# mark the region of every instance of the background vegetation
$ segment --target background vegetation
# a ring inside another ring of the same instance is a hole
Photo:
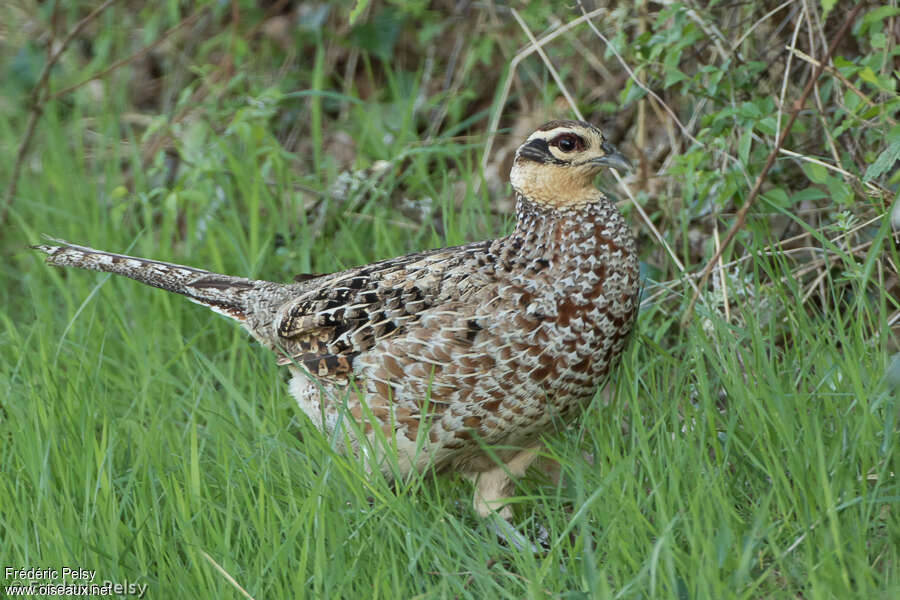
[[[898,253],[890,214],[898,193],[900,13],[896,1],[802,0],[751,2],[423,2],[250,0],[179,2],[11,0],[0,8],[0,294],[0,566],[96,568],[99,579],[148,583],[150,597],[621,598],[894,598],[900,595],[900,499],[898,445]],[[546,463],[517,486],[516,525],[530,535],[545,527],[549,549],[540,555],[504,546],[471,514],[469,485],[450,477],[418,477],[393,488],[333,451],[288,398],[283,371],[232,324],[176,297],[96,274],[48,269],[27,247],[44,233],[97,247],[273,280],[288,280],[296,273],[336,270],[402,253],[500,235],[510,230],[512,206],[506,177],[515,147],[541,121],[579,114],[602,127],[638,168],[621,182],[601,182],[620,198],[639,238],[645,289],[636,339],[615,376],[576,425],[547,439]]]

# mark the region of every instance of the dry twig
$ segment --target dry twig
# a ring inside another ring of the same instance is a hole
[[[253,597],[238,583],[234,577],[230,574],[206,552],[202,550],[200,550],[201,555],[212,565],[214,569],[220,573],[242,596],[250,600],[253,600]]]
[[[702,272],[698,288],[693,295],[682,319],[682,325],[691,319],[694,306],[712,270],[725,250],[743,226],[748,212],[760,190],[767,174],[771,168],[778,153],[801,110],[815,83],[821,74],[838,44],[855,21],[864,4],[858,4],[851,12],[844,23],[834,37],[823,59],[807,82],[799,98],[794,102],[791,113],[779,136],[775,146],[769,154],[763,167],[754,184],[746,201],[737,214],[734,222],[723,240],[721,245],[710,260],[706,264]]]
[[[159,37],[149,44],[143,47],[131,55],[118,61],[81,81],[56,92],[49,96],[46,101],[55,100],[83,86],[91,81],[103,78],[114,71],[140,58],[159,45],[180,29],[192,24],[208,9],[210,5],[203,5],[191,15],[187,17],[166,31]]]
[[[28,121],[17,151],[12,173],[6,189],[2,210],[0,210],[0,228],[5,224],[9,209],[17,189],[17,185],[25,155],[27,154],[34,132],[37,121],[47,100],[47,89],[50,71],[59,60],[71,42],[86,26],[118,0],[107,0],[96,8],[73,27],[49,57],[32,91],[31,98],[31,108]]]

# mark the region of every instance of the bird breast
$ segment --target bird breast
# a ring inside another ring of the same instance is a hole
[[[630,331],[636,307],[636,294],[638,287],[638,268],[633,238],[622,216],[611,201],[603,198],[585,209],[567,212],[541,210],[521,198],[519,203],[520,225],[507,243],[515,248],[509,259],[520,263],[512,266],[509,284],[505,288],[523,310],[515,318],[513,346],[522,353],[532,379],[540,381],[551,392],[558,387],[560,392],[591,394],[599,380],[608,370],[613,357],[621,350]]]

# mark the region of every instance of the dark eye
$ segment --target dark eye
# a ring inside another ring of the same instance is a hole
[[[566,133],[558,136],[551,140],[550,145],[558,147],[562,151],[567,153],[577,150],[583,150],[585,146],[583,139],[574,134]]]

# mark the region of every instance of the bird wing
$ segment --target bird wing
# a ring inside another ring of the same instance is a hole
[[[276,329],[283,352],[278,364],[301,364],[315,376],[331,379],[345,379],[352,369],[354,358],[382,340],[401,335],[418,322],[424,312],[436,305],[454,301],[466,292],[467,287],[460,264],[489,247],[490,241],[412,254],[375,263],[315,280],[316,286],[283,305]]]

